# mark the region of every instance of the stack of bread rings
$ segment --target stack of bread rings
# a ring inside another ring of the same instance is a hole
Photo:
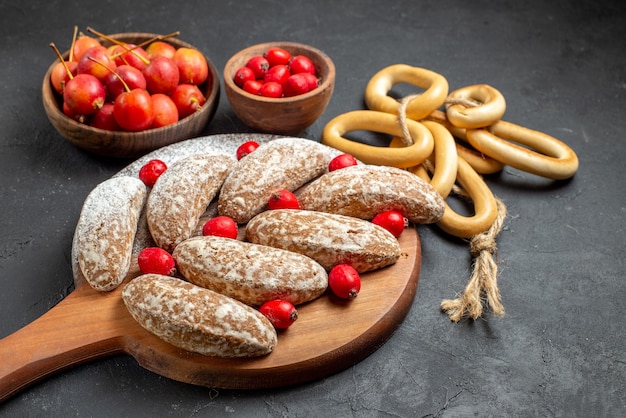
[[[364,163],[393,166],[409,170],[431,184],[446,199],[457,182],[473,202],[475,213],[471,216],[463,216],[453,211],[448,205],[438,226],[448,233],[461,238],[471,238],[489,229],[497,217],[497,201],[480,175],[499,172],[506,165],[547,178],[560,180],[572,177],[578,169],[578,159],[574,151],[561,141],[549,135],[502,120],[506,107],[505,99],[497,89],[485,84],[468,86],[448,93],[448,83],[445,77],[427,69],[401,64],[385,67],[371,78],[365,90],[365,100],[368,110],[356,110],[339,115],[328,122],[323,131],[322,143],[351,154]],[[344,134],[359,130],[378,132],[394,136],[389,147],[373,146],[347,139]],[[388,95],[393,86],[399,83],[407,83],[425,90],[420,94],[397,100]]]

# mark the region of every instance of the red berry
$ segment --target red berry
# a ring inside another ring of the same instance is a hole
[[[264,55],[268,62],[270,66],[280,65],[284,65],[288,64],[292,57],[290,53],[284,49],[279,47],[272,47],[267,50]]]
[[[347,167],[357,165],[357,160],[350,154],[342,154],[335,157],[330,161],[329,166],[329,171],[333,171]]]
[[[309,85],[309,91],[314,89],[318,87],[319,85],[319,80],[314,74],[303,72],[305,73],[297,73],[299,74],[306,79]]]
[[[278,98],[282,97],[283,89],[282,85],[280,83],[273,81],[268,82],[264,83],[259,91],[259,95],[266,97],[274,98]]]
[[[259,80],[249,80],[245,82],[243,86],[243,90],[251,94],[255,95],[259,95],[260,90],[263,86],[263,82]]]
[[[214,236],[226,238],[236,239],[238,235],[238,227],[235,221],[231,218],[227,216],[218,216],[208,220],[203,226],[202,231],[202,236]]]
[[[279,190],[271,194],[268,204],[268,208],[271,210],[286,209],[300,209],[299,201],[295,195],[291,191],[287,190]]]
[[[159,176],[168,169],[166,163],[158,159],[154,159],[149,161],[140,168],[139,173],[139,177],[144,183],[148,187],[153,187]]]
[[[289,67],[286,65],[277,65],[272,67],[271,67],[265,72],[263,80],[265,84],[266,83],[272,81],[276,82],[282,85],[284,85],[287,80],[291,75]]]
[[[303,94],[309,92],[309,83],[302,72],[299,74],[294,74],[288,77],[284,84],[283,89],[285,97],[291,97]]]
[[[239,146],[236,151],[236,156],[238,160],[242,159],[244,157],[254,151],[259,147],[259,144],[255,141],[247,141]]]
[[[138,256],[138,264],[140,269],[143,274],[158,274],[171,276],[175,274],[176,271],[174,258],[166,251],[158,247],[148,247],[141,251]]]
[[[262,314],[269,319],[273,326],[278,329],[285,329],[292,325],[298,318],[298,313],[295,307],[291,302],[285,300],[275,299],[264,303],[259,309]]]
[[[270,65],[266,58],[260,55],[258,55],[250,58],[247,62],[245,66],[249,68],[254,72],[256,79],[263,79],[265,73],[269,69]]]
[[[406,221],[404,217],[400,212],[391,210],[377,214],[372,220],[373,223],[382,227],[387,230],[393,235],[397,238],[401,235],[404,230],[406,226]]]
[[[331,269],[328,276],[328,283],[331,290],[338,297],[346,299],[352,299],[356,298],[360,290],[361,282],[359,273],[351,266],[347,264],[339,264]]]
[[[240,67],[235,73],[233,81],[234,81],[236,85],[242,88],[247,81],[251,80],[255,80],[256,77],[254,73],[251,68],[247,67]]]
[[[303,55],[298,55],[293,58],[289,64],[292,74],[301,73],[309,73],[314,75],[316,74],[315,67],[312,61],[307,57]]]

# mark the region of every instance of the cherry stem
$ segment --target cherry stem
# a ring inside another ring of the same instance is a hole
[[[76,25],[75,25],[70,49],[68,61],[73,61],[74,55],[74,48],[77,37],[78,30],[78,26]]]
[[[64,67],[68,75],[69,79],[73,79],[73,76],[65,60],[60,52],[54,43],[51,42],[49,45],[54,51],[58,57],[60,61]]]
[[[163,35],[158,35],[141,43],[136,46],[134,48],[143,47],[153,42],[158,41],[159,41],[174,37],[176,37],[181,33],[178,31],[169,34]]]
[[[133,54],[143,62],[147,65],[151,62],[136,52],[133,48],[128,47],[125,42],[114,39],[109,36],[99,32],[95,30],[90,27],[87,27],[87,31],[106,40],[122,47],[128,52]]]
[[[94,58],[90,56],[86,57],[92,61],[102,66],[112,73],[114,75],[120,80],[124,87],[126,92],[130,92],[131,90],[128,85],[118,73],[107,65]]]
[[[110,57],[114,59],[120,57],[120,56],[137,48],[141,48],[153,42],[167,39],[169,38],[178,36],[181,33],[178,31],[172,33],[164,35],[160,35],[156,36],[130,48],[126,45],[125,47],[127,50],[123,52],[118,52]]]

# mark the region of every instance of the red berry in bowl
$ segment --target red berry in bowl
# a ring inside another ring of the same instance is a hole
[[[247,80],[243,86],[243,90],[251,94],[255,95],[259,95],[261,89],[263,85],[263,82],[255,79],[256,80]]]
[[[285,300],[275,299],[264,303],[259,309],[259,310],[272,324],[276,329],[285,329],[291,326],[298,318],[298,313],[296,307],[290,302]]]
[[[247,61],[245,66],[249,68],[254,72],[256,79],[262,79],[267,71],[270,67],[268,60],[264,57],[260,55],[257,55],[252,57]]]
[[[278,47],[272,47],[267,50],[264,55],[268,62],[270,66],[281,65],[285,65],[289,63],[292,57],[291,53],[282,48]]]
[[[141,251],[138,256],[138,264],[140,269],[143,274],[158,274],[170,276],[174,275],[176,271],[174,258],[166,251],[158,247],[148,247]]]
[[[263,79],[264,83],[272,81],[276,82],[282,85],[284,85],[287,80],[291,74],[288,65],[277,65],[269,68],[265,73]]]
[[[255,75],[251,68],[247,67],[240,67],[235,73],[233,80],[237,86],[243,88],[244,84],[248,81],[257,79]]]
[[[278,98],[282,97],[283,92],[283,88],[281,84],[274,81],[264,82],[259,91],[259,95],[266,97],[274,98]]]
[[[302,72],[298,74],[294,74],[288,77],[284,84],[283,89],[284,95],[287,97],[291,97],[299,95],[306,93],[310,90],[308,81]]]
[[[154,159],[149,161],[140,168],[138,176],[143,183],[148,187],[153,187],[160,175],[168,169],[166,163],[158,159]]]
[[[314,64],[311,59],[304,55],[298,55],[292,58],[289,64],[292,74],[301,73],[309,73],[315,75],[316,73]]]

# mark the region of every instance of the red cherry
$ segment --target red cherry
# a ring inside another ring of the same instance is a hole
[[[255,141],[247,141],[239,146],[236,151],[236,156],[238,160],[242,159],[244,157],[257,149],[260,145]]]
[[[104,104],[106,93],[104,86],[95,76],[88,74],[78,74],[67,82],[63,94],[63,98],[68,108],[73,114],[91,115]]]
[[[272,324],[276,329],[285,329],[291,326],[298,318],[298,313],[295,307],[291,302],[285,300],[277,299],[266,302],[258,309]]]
[[[154,58],[143,70],[143,74],[146,80],[147,85],[147,89],[151,94],[162,93],[167,95],[171,95],[180,82],[180,72],[178,67],[174,60],[161,56]]]
[[[121,130],[115,119],[114,114],[114,104],[108,102],[103,104],[103,106],[94,113],[90,121],[90,126],[101,129],[106,130],[112,131],[116,131]]]
[[[200,85],[206,81],[209,73],[207,60],[200,51],[192,48],[182,47],[176,50],[173,60],[177,65],[179,69],[181,83]]]
[[[176,271],[174,258],[166,251],[157,247],[148,247],[141,251],[138,256],[138,264],[140,269],[143,274],[157,274],[169,276],[174,275]]]
[[[129,131],[141,131],[150,128],[154,119],[154,113],[151,96],[146,90],[140,89],[136,89],[119,94],[114,103],[115,106],[114,111],[115,118],[122,129]]]
[[[347,264],[339,264],[331,269],[328,276],[328,283],[331,290],[338,297],[345,299],[355,299],[360,291],[361,282],[359,273],[351,266]]]
[[[397,211],[392,210],[377,214],[372,220],[373,223],[384,228],[397,238],[400,236],[406,227],[406,221],[404,217],[401,213]]]
[[[90,74],[96,77],[100,82],[104,83],[111,70],[117,67],[113,59],[110,58],[105,47],[99,45],[91,48],[85,51],[84,52],[78,61],[77,74]]]
[[[236,239],[238,235],[238,227],[235,221],[231,218],[227,216],[218,216],[208,220],[203,226],[202,231],[202,236],[216,236],[226,238]]]
[[[350,154],[340,154],[331,160],[328,167],[329,171],[333,171],[347,167],[357,165],[357,160]]]
[[[92,47],[100,45],[100,42],[95,38],[83,35],[75,39],[74,45],[72,49],[72,60],[77,62],[81,57],[85,51]]]
[[[287,209],[300,209],[299,202],[295,194],[288,190],[279,190],[271,194],[268,203],[268,207],[270,210]]]
[[[146,52],[148,55],[148,59],[152,60],[157,56],[164,56],[171,59],[173,58],[176,51],[176,48],[172,45],[166,42],[162,41],[155,41],[149,44],[146,48]]]
[[[151,128],[157,128],[169,125],[177,122],[179,118],[178,115],[178,110],[172,99],[166,95],[161,93],[151,94],[154,115],[154,119]]]
[[[111,72],[108,75],[105,80],[105,85],[107,92],[107,98],[113,102],[120,94],[126,90],[126,84],[130,90],[137,88],[146,89],[146,80],[142,72],[136,68],[129,65],[121,65],[115,69],[115,73]]]
[[[148,54],[144,49],[133,44],[125,44],[124,46],[120,45],[116,45],[110,48],[109,53],[110,55],[118,66],[125,65],[129,65],[141,71],[143,71],[150,61]]]
[[[192,84],[179,84],[175,89],[171,96],[172,99],[175,103],[179,113],[179,119],[189,116],[199,110],[206,102],[206,98],[197,86]]]
[[[148,187],[153,187],[156,182],[162,173],[168,169],[166,163],[161,160],[157,159],[152,159],[143,165],[140,169],[138,175],[139,179]]]
[[[57,62],[54,66],[51,72],[50,79],[52,85],[54,89],[57,93],[62,94],[66,84],[70,79],[70,73],[73,78],[77,73],[77,68],[78,64],[74,61],[66,61],[65,64],[61,62]],[[65,65],[67,65],[67,69],[66,69]]]

